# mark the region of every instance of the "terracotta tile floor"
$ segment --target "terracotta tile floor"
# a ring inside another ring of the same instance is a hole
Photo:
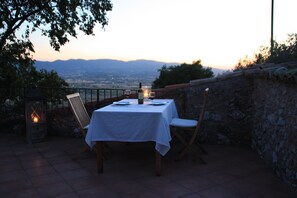
[[[131,198],[146,197],[150,198],[157,197],[212,198],[289,198],[296,197],[283,182],[276,177],[271,170],[257,155],[253,150],[247,148],[216,145],[204,145],[210,154],[202,156],[208,164],[204,165],[190,155],[180,162],[174,161],[174,149],[169,152],[162,161],[162,176],[156,178],[154,170],[154,143],[109,143],[111,149],[107,150],[107,157],[104,163],[104,174],[97,174],[95,153],[90,152],[84,153],[76,160],[71,159],[83,146],[83,139],[73,138],[50,137],[47,141],[30,145],[26,143],[25,138],[17,135],[0,133],[0,197],[62,197],[66,198],[85,197],[115,197]]]

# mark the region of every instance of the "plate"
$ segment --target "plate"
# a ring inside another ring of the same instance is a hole
[[[131,103],[129,102],[113,102],[114,105],[129,105]]]
[[[163,105],[167,104],[165,103],[167,102],[151,102],[150,105],[158,106]]]

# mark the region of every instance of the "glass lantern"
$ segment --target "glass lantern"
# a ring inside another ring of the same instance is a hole
[[[151,86],[143,86],[144,99],[147,100],[149,99],[151,88]]]
[[[28,88],[28,90],[26,96],[25,106],[26,126],[26,134],[28,143],[32,143],[44,141],[47,135],[46,111],[46,101],[41,92],[40,89],[36,88]]]

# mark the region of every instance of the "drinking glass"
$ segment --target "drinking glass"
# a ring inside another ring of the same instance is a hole
[[[150,92],[149,97],[150,100],[153,100],[155,97],[155,92]]]
[[[125,97],[126,97],[128,100],[131,93],[131,90],[130,89],[126,89],[124,92]]]

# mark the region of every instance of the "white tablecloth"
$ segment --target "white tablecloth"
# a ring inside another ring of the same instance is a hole
[[[130,105],[118,105],[112,104],[94,111],[92,115],[85,141],[91,148],[95,145],[96,141],[111,141],[134,142],[143,142],[152,141],[156,142],[155,149],[163,156],[169,151],[171,138],[169,124],[173,118],[179,117],[178,116],[174,100],[170,99],[155,99],[154,102],[164,102],[164,105],[156,106],[151,104],[151,101],[145,101],[143,105],[138,105],[136,99],[125,99],[124,101],[128,101]]]

